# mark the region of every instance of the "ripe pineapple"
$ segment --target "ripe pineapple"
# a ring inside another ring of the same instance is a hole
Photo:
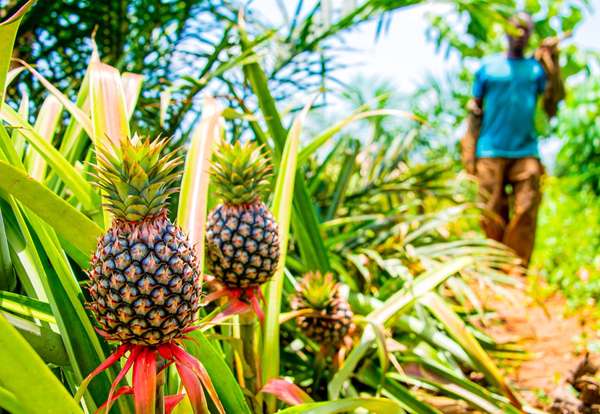
[[[179,174],[176,170],[181,161],[172,153],[160,156],[168,140],[151,140],[134,137],[131,141],[123,140],[120,148],[110,148],[97,152],[97,183],[105,193],[107,210],[113,215],[112,226],[99,240],[91,262],[90,307],[107,339],[141,345],[153,345],[165,343],[182,335],[182,331],[192,323],[199,306],[200,285],[195,254],[182,230],[170,222],[166,209],[168,198],[175,190],[173,183],[178,180]]]
[[[207,260],[208,267],[214,276],[230,289],[244,289],[256,287],[268,281],[276,270],[280,253],[279,248],[278,227],[271,212],[261,200],[261,195],[268,191],[271,169],[266,158],[262,156],[259,147],[252,143],[243,145],[237,142],[233,145],[224,142],[217,151],[212,170],[213,180],[217,188],[217,195],[222,198],[223,203],[214,208],[208,218],[206,238],[208,255]]]
[[[294,310],[311,309],[318,315],[297,316],[296,321],[302,332],[319,344],[335,346],[341,344],[346,336],[352,332],[354,325],[352,321],[353,313],[346,299],[340,295],[339,284],[335,282],[331,273],[323,275],[319,272],[309,272],[302,279],[299,290],[292,298],[291,305]]]

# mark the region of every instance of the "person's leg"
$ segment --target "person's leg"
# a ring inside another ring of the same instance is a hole
[[[507,170],[507,175],[509,182],[513,185],[514,193],[514,211],[506,230],[503,241],[506,245],[512,248],[524,261],[526,266],[528,264],[534,247],[538,208],[541,200],[540,181],[543,172],[543,168],[538,158],[528,157],[516,160],[510,164]]]
[[[479,185],[479,198],[485,205],[485,210],[482,216],[481,225],[487,237],[499,241],[503,241],[506,226],[508,219],[508,200],[505,191],[505,167],[508,160],[500,158],[479,158],[476,163],[476,174]]]

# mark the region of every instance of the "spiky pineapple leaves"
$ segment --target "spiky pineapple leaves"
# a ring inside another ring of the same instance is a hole
[[[258,199],[263,200],[271,185],[270,179],[272,170],[270,160],[261,153],[261,149],[254,141],[243,144],[238,140],[233,144],[222,142],[215,154],[211,171],[213,181],[216,186],[216,195],[228,204],[239,205],[251,204]]]
[[[477,340],[467,328],[465,324],[455,312],[451,310],[442,298],[438,295],[434,293],[429,293],[423,297],[424,304],[442,323],[450,334],[463,348],[468,353],[477,369],[484,373],[485,377],[501,391],[506,395],[517,408],[521,408],[521,404],[520,397],[515,393],[490,357],[481,346]]]
[[[341,368],[334,376],[328,386],[328,391],[330,399],[337,399],[344,383],[352,374],[361,359],[376,342],[377,336],[373,326],[381,326],[400,313],[404,311],[416,300],[438,286],[448,278],[465,267],[471,264],[471,260],[467,258],[461,258],[442,265],[435,269],[420,276],[409,286],[399,291],[387,299],[385,303],[367,315],[367,319],[373,324],[367,326],[358,345],[351,351]]]

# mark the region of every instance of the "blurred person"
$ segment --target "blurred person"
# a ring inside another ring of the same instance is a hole
[[[507,32],[508,50],[505,55],[494,56],[484,59],[475,75],[473,98],[468,104],[469,115],[467,132],[462,141],[462,158],[467,172],[476,176],[479,186],[479,194],[486,207],[481,224],[484,231],[488,237],[503,243],[514,250],[527,266],[534,246],[538,208],[541,200],[540,179],[544,171],[539,156],[534,120],[538,97],[542,95],[544,111],[552,118],[556,113],[558,104],[565,96],[564,87],[560,74],[558,38],[545,39],[532,58],[525,55],[533,24],[531,17],[525,13],[519,13],[510,19],[510,26]],[[513,197],[513,208],[509,209],[509,196]]]

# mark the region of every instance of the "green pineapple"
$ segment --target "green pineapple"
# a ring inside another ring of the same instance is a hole
[[[280,253],[279,248],[278,226],[272,214],[260,197],[269,190],[271,170],[268,159],[263,157],[258,146],[251,143],[243,145],[237,142],[233,145],[224,142],[218,149],[212,171],[213,181],[216,186],[216,194],[224,201],[212,210],[208,218],[206,238],[207,244],[207,264],[210,272],[230,289],[245,289],[259,286],[271,278],[277,267]]]
[[[174,153],[160,155],[167,143],[166,139],[157,140],[141,139],[136,136],[131,141],[123,140],[120,148],[111,147],[97,152],[97,173],[95,177],[105,196],[107,210],[113,215],[112,225],[99,240],[91,262],[90,307],[106,337],[111,340],[143,345],[154,345],[164,343],[181,336],[184,329],[192,323],[199,307],[200,283],[197,261],[193,250],[182,230],[168,220],[166,209],[169,195],[178,190],[173,185],[180,178],[177,169],[181,161]]]
[[[346,299],[341,296],[339,284],[335,282],[331,273],[323,275],[319,272],[308,272],[302,279],[299,290],[292,298],[291,305],[294,310],[313,310],[312,314],[297,317],[296,321],[302,332],[319,344],[336,346],[341,344],[346,336],[353,331],[354,325],[352,321],[353,313]]]

